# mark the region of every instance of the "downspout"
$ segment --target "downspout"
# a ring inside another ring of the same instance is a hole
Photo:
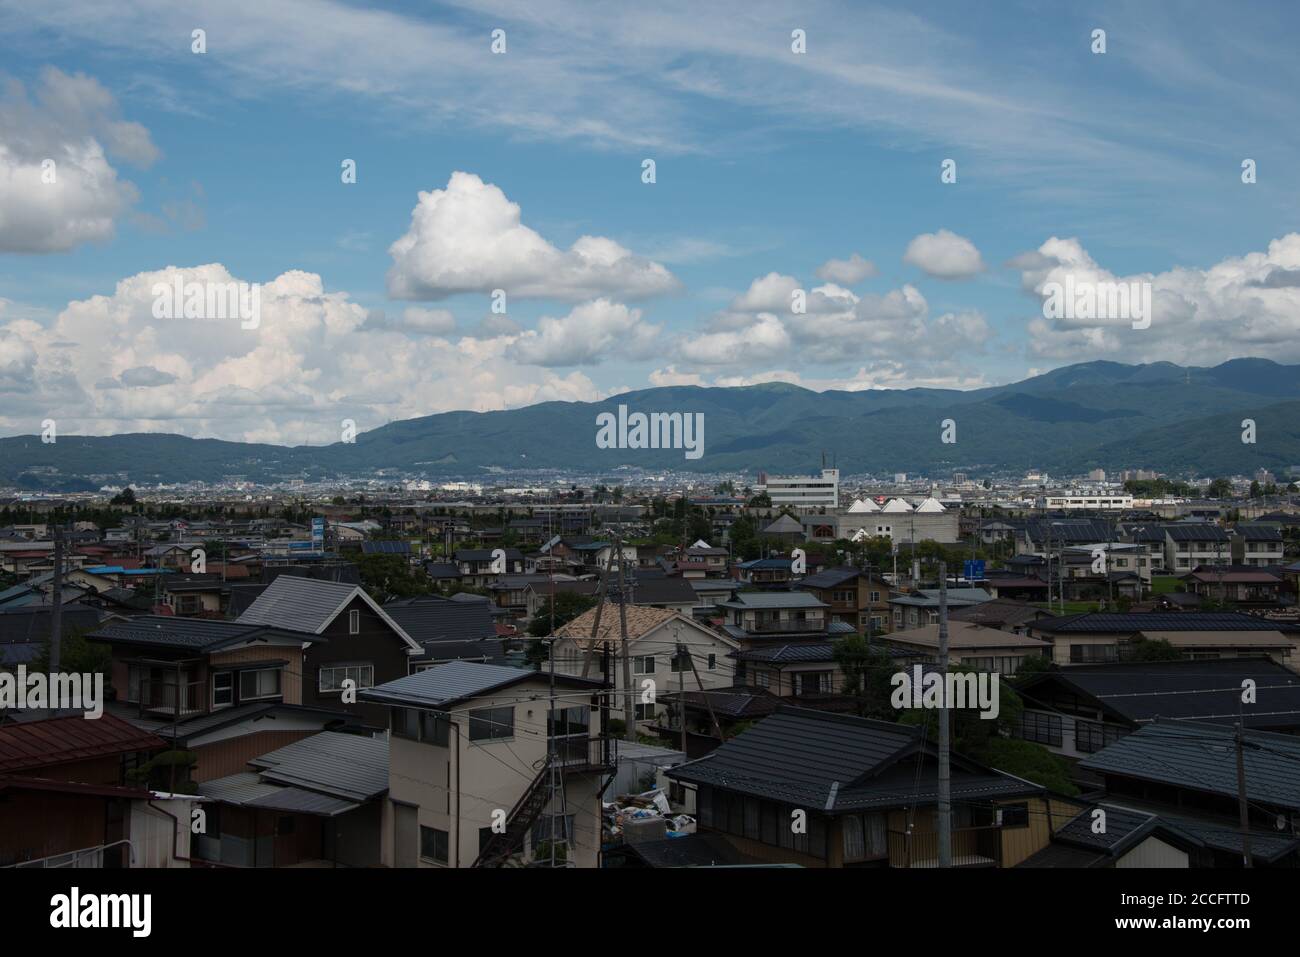
[[[461,801],[462,801],[460,784],[461,780],[461,728],[459,724],[449,719],[449,726],[454,730],[457,742],[456,755],[456,806],[455,823],[456,845],[456,867],[460,868],[461,852]]]
[[[173,848],[172,855],[173,859],[192,863],[192,859],[187,856],[181,856],[178,852],[178,848],[180,821],[174,814],[155,804],[152,797],[146,800],[147,806],[153,808],[172,820],[174,825],[172,832],[173,842]]]

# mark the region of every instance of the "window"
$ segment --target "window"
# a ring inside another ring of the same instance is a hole
[[[754,686],[767,689],[770,685],[770,672],[757,669],[754,673]]]
[[[649,656],[637,656],[632,659],[633,667],[633,674],[638,675],[645,675],[654,674],[655,668],[655,660],[653,655]]]
[[[870,591],[870,602],[874,604],[880,602],[881,598],[881,593],[878,591]]]
[[[416,724],[416,713],[413,709],[403,708],[393,708],[390,710],[391,716],[391,732],[393,736],[411,740],[418,740],[418,732]]]
[[[652,704],[640,703],[635,705],[635,713],[637,721],[646,721],[654,719],[656,711],[656,706]]]
[[[1020,737],[1025,740],[1058,747],[1062,746],[1062,721],[1060,716],[1025,710],[1021,717]]]
[[[1025,827],[1029,825],[1029,807],[1027,803],[1017,803],[999,808],[997,812],[1000,818],[1000,822],[1003,827]]]
[[[240,695],[241,701],[277,697],[281,694],[281,672],[279,668],[270,669],[248,670],[240,672]]]
[[[511,707],[477,709],[469,711],[469,741],[477,741],[497,740],[513,738],[514,730],[515,708]]]
[[[1099,750],[1120,739],[1125,734],[1124,729],[1081,719],[1075,719],[1075,734],[1076,750],[1082,753],[1092,753]]]
[[[796,696],[820,693],[829,693],[832,689],[832,672],[827,671],[819,672],[798,672],[793,675],[795,683],[794,692]]]
[[[448,863],[449,846],[448,844],[449,836],[447,831],[420,826],[420,853],[422,858],[428,861],[444,864]]]
[[[373,687],[374,679],[374,672],[373,665],[367,664],[355,664],[353,665],[334,665],[320,668],[318,688],[319,692],[338,692],[343,690],[343,681],[348,680],[353,680],[355,689]]]
[[[354,609],[349,612],[349,635],[355,635],[360,633],[360,610]]]
[[[709,654],[707,657],[707,667],[709,671],[715,670],[716,666],[716,654]]]
[[[217,708],[233,705],[233,672],[215,672],[212,677],[212,707]]]
[[[691,670],[690,657],[690,652],[683,654],[673,654],[670,659],[670,669],[672,674],[677,674]]]
[[[128,665],[128,686],[126,692],[126,701],[133,702],[140,702],[140,692],[141,678],[143,669],[137,665]]]
[[[423,743],[441,747],[448,747],[450,723],[446,715],[438,712],[421,711],[418,718],[419,738]]]

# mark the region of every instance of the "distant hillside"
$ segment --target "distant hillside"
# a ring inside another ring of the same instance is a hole
[[[628,393],[597,403],[550,403],[491,413],[451,412],[398,422],[358,435],[354,444],[291,448],[150,434],[91,437],[63,436],[48,446],[35,436],[0,439],[0,483],[31,489],[73,490],[97,487],[106,475],[134,483],[216,480],[236,474],[260,482],[290,476],[309,478],[364,475],[384,468],[431,476],[476,473],[489,468],[605,469],[625,465],[698,471],[807,472],[820,462],[822,451],[833,453],[841,470],[941,474],[953,470],[1045,468],[1058,473],[1139,467],[1217,475],[1300,465],[1300,368],[1260,359],[1237,359],[1209,369],[1094,362],[1065,367],[1015,384],[969,391],[923,389],[817,393],[782,383],[733,388],[667,387]],[[704,413],[704,456],[689,461],[680,450],[601,449],[596,446],[596,416],[623,404],[632,411]],[[1245,417],[1256,420],[1257,443],[1242,444],[1240,423]],[[944,444],[942,422],[955,422],[956,443]]]

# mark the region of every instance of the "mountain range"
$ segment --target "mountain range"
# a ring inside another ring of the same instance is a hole
[[[815,392],[782,382],[733,388],[674,386],[627,392],[593,403],[551,402],[497,412],[449,412],[394,422],[331,445],[282,447],[147,432],[101,437],[61,436],[47,445],[36,435],[0,439],[0,484],[31,490],[72,491],[97,488],[113,475],[111,484],[213,481],[236,475],[258,482],[390,474],[469,477],[499,470],[558,469],[591,473],[625,466],[700,472],[805,473],[816,470],[826,452],[843,472],[908,473],[944,476],[955,470],[975,474],[1043,468],[1055,474],[1136,468],[1205,476],[1247,474],[1262,467],[1280,474],[1300,461],[1300,366],[1242,357],[1208,369],[1165,363],[1133,365],[1101,361],[1066,366],[1016,383],[965,391],[928,388]],[[622,405],[630,412],[702,413],[705,423],[703,456],[689,460],[681,449],[598,448],[597,417]],[[1255,442],[1242,442],[1244,418],[1255,422]]]

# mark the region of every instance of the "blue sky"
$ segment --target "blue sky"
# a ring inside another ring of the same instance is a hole
[[[820,388],[977,387],[1092,358],[1210,364],[1246,354],[1300,362],[1300,257],[1295,43],[1300,16],[1293,3],[901,4],[591,4],[534,2],[360,5],[314,2],[196,4],[0,3],[0,434],[35,433],[49,416],[66,432],[156,431],[294,443],[333,441],[343,416],[362,427],[453,408],[492,409],[552,399],[585,400],[660,383],[739,384],[776,378]],[[1043,284],[1066,275],[1151,282],[1157,306],[1152,328],[1044,320]],[[171,270],[208,282],[235,280],[264,284],[262,327],[154,319],[148,287]],[[44,157],[59,158],[60,182],[42,188],[35,176]],[[493,288],[508,292],[507,316],[489,316]],[[790,290],[810,296],[808,314],[790,314]],[[340,182],[342,160],[357,161],[357,183]],[[956,160],[957,183],[940,182],[940,163]],[[207,53],[191,52],[193,29],[206,30]],[[1257,183],[1242,183],[1241,163],[1256,160]],[[492,30],[505,30],[506,53],[491,53]],[[807,52],[791,52],[793,29],[806,31]],[[641,182],[643,159],[655,159],[656,183]],[[1106,53],[1091,52],[1096,28],[1106,30]],[[872,266],[834,268],[855,255]]]

